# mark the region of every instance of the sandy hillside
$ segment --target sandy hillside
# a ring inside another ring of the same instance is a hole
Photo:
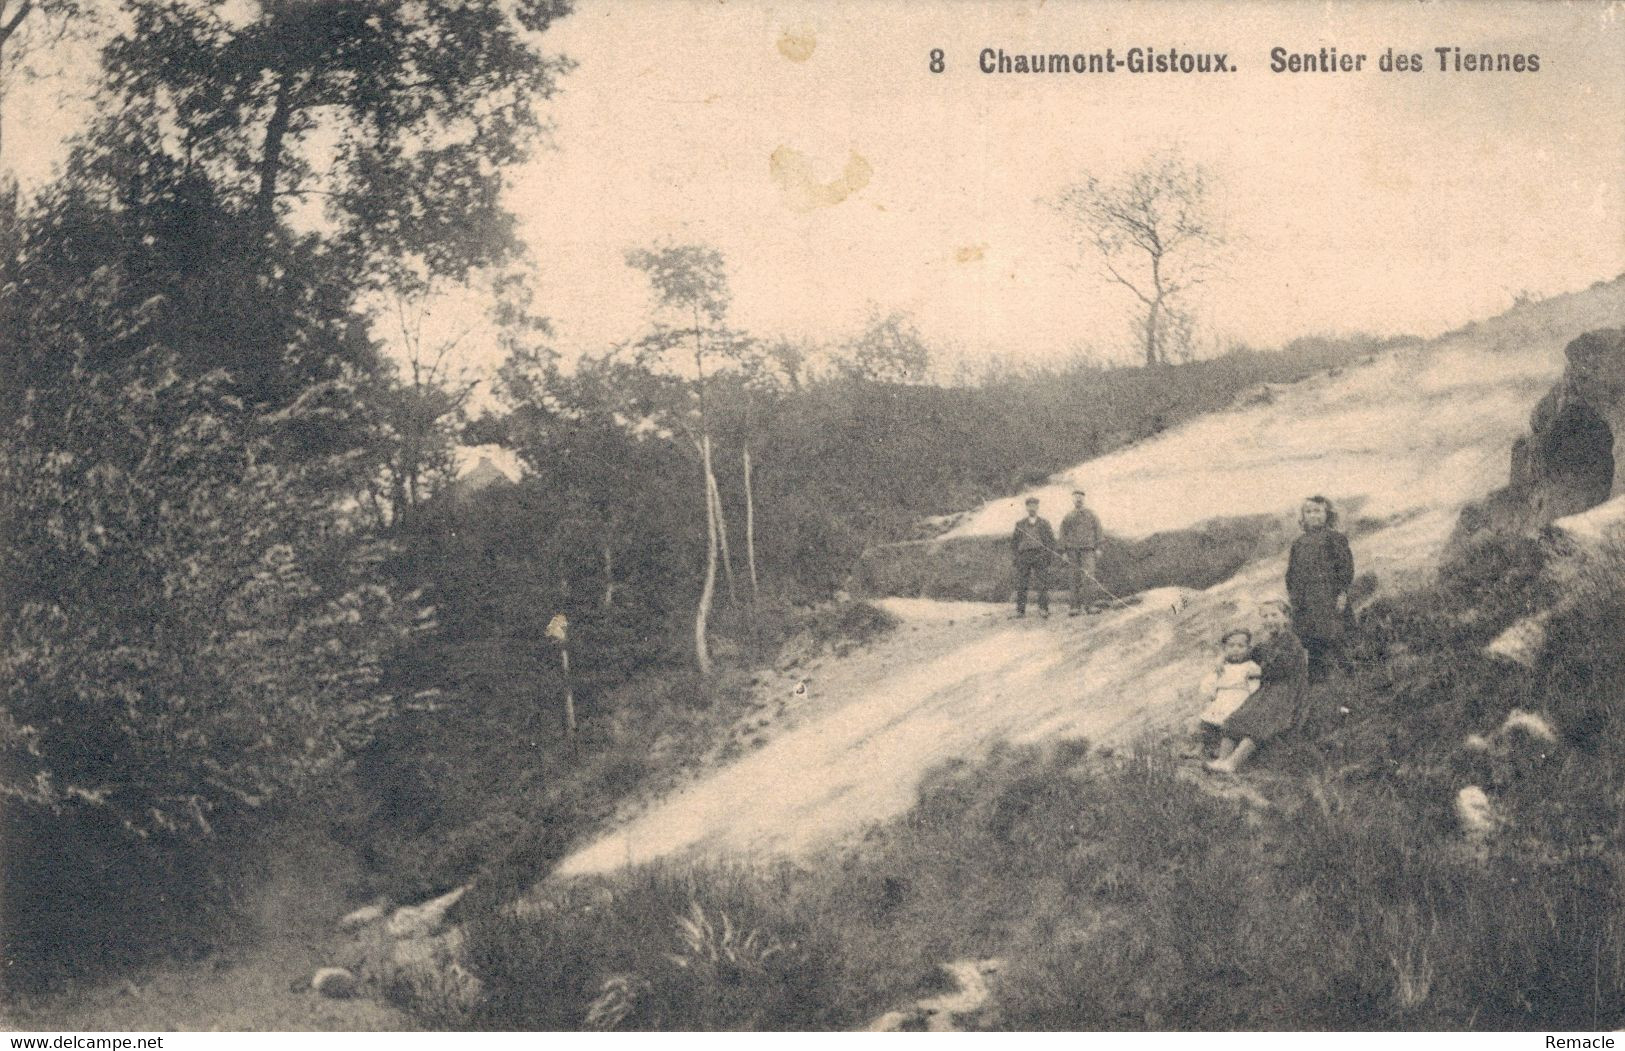
[[[1257,599],[1281,594],[1284,555],[1259,563],[1203,593],[1166,589],[1146,593],[1140,605],[1091,617],[1010,621],[1005,606],[892,599],[882,603],[904,620],[904,629],[877,645],[820,669],[818,709],[753,752],[693,782],[566,860],[562,874],[599,871],[671,855],[804,854],[904,811],[927,769],[948,759],[977,757],[996,742],[1081,734],[1100,744],[1119,744],[1178,725],[1200,708],[1191,688],[1212,658],[1210,642],[1223,627],[1250,619]],[[1463,503],[1505,482],[1510,442],[1526,429],[1529,411],[1562,372],[1562,346],[1585,329],[1625,323],[1625,284],[1616,281],[1288,387],[1273,388],[1237,406],[1066,472],[1035,491],[1052,519],[1064,514],[1073,485],[1082,484],[1110,531],[1132,538],[1221,516],[1290,511],[1304,494],[1322,492],[1378,524],[1353,543],[1358,570],[1375,572],[1381,589],[1403,586],[1431,568]],[[950,536],[1002,535],[1019,514],[1022,494],[970,512]]]

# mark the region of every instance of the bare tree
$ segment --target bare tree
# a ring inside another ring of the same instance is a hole
[[[385,432],[380,446],[387,451],[379,482],[384,491],[372,497],[382,522],[395,522],[403,512],[415,509],[456,477],[456,447],[466,419],[466,407],[480,381],[457,358],[457,351],[475,329],[472,325],[442,336],[425,336],[424,326],[428,297],[414,299],[403,294],[395,296],[395,317],[402,361],[395,366],[395,379],[374,396],[382,411]]]
[[[1141,306],[1137,323],[1147,366],[1164,364],[1179,354],[1178,336],[1190,333],[1191,317],[1182,295],[1211,276],[1219,265],[1226,240],[1212,216],[1211,176],[1202,166],[1187,163],[1175,150],[1158,153],[1118,181],[1107,183],[1091,175],[1063,190],[1054,206],[1070,220],[1081,253],[1101,264],[1109,280],[1131,291]]]
[[[726,354],[728,343],[725,320],[730,298],[723,258],[716,249],[701,245],[680,245],[628,252],[627,265],[644,272],[650,281],[659,315],[652,331],[641,343],[643,352],[651,358],[692,351],[693,374],[689,380],[694,398],[694,425],[689,434],[700,460],[707,524],[707,561],[695,622],[696,663],[703,675],[711,671],[707,633],[720,554],[732,589],[732,570],[727,551],[726,528],[713,465],[711,423],[707,412],[708,372],[716,371],[718,357]]]

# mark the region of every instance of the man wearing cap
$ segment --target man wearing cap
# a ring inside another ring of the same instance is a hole
[[[1076,488],[1073,492],[1074,509],[1066,515],[1061,524],[1060,539],[1065,559],[1070,569],[1072,580],[1069,616],[1078,616],[1082,609],[1082,598],[1086,585],[1093,582],[1102,538],[1101,524],[1097,516],[1085,506],[1085,491]]]
[[[1029,580],[1036,586],[1040,616],[1047,618],[1049,613],[1046,564],[1056,551],[1055,535],[1049,522],[1038,514],[1039,499],[1030,496],[1025,502],[1027,515],[1016,523],[1011,540],[1016,580],[1016,617],[1025,617]]]

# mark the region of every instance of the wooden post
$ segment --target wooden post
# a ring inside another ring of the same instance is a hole
[[[576,733],[576,722],[570,668],[568,642],[561,644],[562,665],[565,684],[565,700],[564,711],[565,729],[567,737],[571,742],[573,749]]]
[[[553,616],[546,629],[546,635],[559,643],[565,691],[564,704],[564,729],[573,753],[576,745],[576,723],[569,655],[568,634],[568,621],[563,613]]]

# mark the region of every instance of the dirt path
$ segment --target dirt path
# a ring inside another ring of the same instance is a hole
[[[256,901],[254,933],[195,962],[164,961],[118,979],[82,984],[0,1007],[0,1026],[15,1031],[86,1032],[127,1031],[403,1031],[417,1028],[406,1015],[370,998],[329,1000],[309,990],[307,982],[317,968],[329,964],[338,943],[333,920],[351,907],[341,891],[355,871],[341,847],[312,839],[294,841],[276,855],[273,869]]]
[[[907,810],[926,771],[952,758],[974,760],[998,742],[1027,743],[1057,736],[1084,736],[1096,745],[1121,747],[1142,736],[1172,733],[1201,708],[1193,687],[1213,658],[1212,642],[1225,627],[1251,618],[1256,601],[1281,594],[1284,559],[1270,559],[1203,593],[1171,588],[1146,592],[1135,607],[1077,618],[1009,620],[1007,606],[892,598],[879,603],[904,621],[903,629],[866,650],[822,665],[809,681],[817,700],[796,725],[770,738],[758,750],[693,781],[565,860],[559,875],[599,872],[667,856],[805,855]],[[1400,518],[1354,543],[1357,563],[1384,583],[1402,582],[1429,567],[1448,535],[1454,516],[1439,512]]]

